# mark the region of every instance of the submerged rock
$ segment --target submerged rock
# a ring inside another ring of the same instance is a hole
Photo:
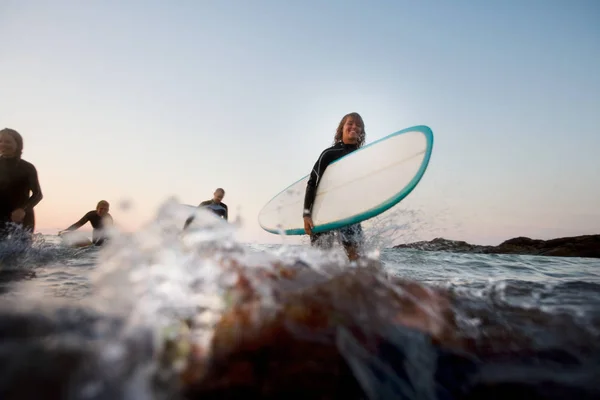
[[[492,320],[481,327],[488,337],[471,337],[460,328],[456,320],[456,297],[451,293],[385,274],[375,263],[365,267],[332,273],[329,277],[308,269],[297,270],[281,268],[282,275],[271,275],[277,307],[271,307],[262,303],[243,272],[235,289],[236,297],[217,325],[209,348],[191,350],[181,378],[184,396],[189,399],[258,397],[272,399],[285,397],[331,399],[484,399],[526,395],[538,399],[575,397],[589,400],[600,394],[594,383],[600,377],[597,347],[587,349],[589,358],[554,341],[553,346],[537,348],[530,338],[509,327],[486,327]],[[545,324],[544,319],[532,311],[530,316]],[[591,343],[596,339],[588,338],[584,343]]]
[[[82,310],[77,307],[0,310],[0,398],[5,399],[237,399],[257,398],[366,399],[489,399],[510,398],[553,399],[566,398],[591,399],[600,397],[600,356],[597,333],[588,333],[572,323],[569,315],[562,317],[494,302],[486,306],[448,291],[387,275],[375,261],[360,267],[323,266],[317,270],[300,263],[293,265],[276,264],[250,268],[226,256],[219,258],[219,265],[228,272],[228,287],[223,294],[227,304],[216,324],[209,328],[215,332],[208,345],[198,342],[196,332],[208,328],[202,317],[182,319],[178,328],[154,341],[149,329],[126,329],[128,324],[121,319]],[[466,316],[480,320],[474,336],[458,322]],[[547,339],[539,342],[536,329],[543,331]]]

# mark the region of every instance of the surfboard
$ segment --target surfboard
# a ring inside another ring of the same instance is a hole
[[[64,232],[59,235],[62,244],[69,247],[76,247],[78,248],[83,247],[87,247],[93,245],[92,241],[83,233],[75,231],[69,232]]]
[[[398,131],[367,145],[335,161],[328,166],[322,176],[318,186],[312,212],[315,233],[325,232],[370,219],[386,211],[401,201],[413,191],[423,176],[428,166],[433,147],[433,132],[428,126],[420,125]],[[310,174],[294,183],[272,198],[259,212],[258,219],[260,226],[268,232],[276,234],[295,235],[305,234],[302,215],[306,187]]]

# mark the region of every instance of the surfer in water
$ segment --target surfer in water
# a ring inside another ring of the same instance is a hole
[[[331,231],[320,233],[313,233],[314,224],[312,218],[312,209],[320,180],[328,165],[334,161],[358,149],[364,144],[366,133],[362,117],[357,113],[351,113],[344,116],[337,127],[333,145],[323,151],[315,163],[308,180],[305,195],[303,216],[305,232],[310,235],[311,245],[331,249],[336,231]],[[358,259],[364,240],[362,227],[359,223],[339,228],[337,233],[350,261]]]
[[[213,212],[216,215],[228,222],[228,208],[226,204],[222,202],[225,195],[225,192],[223,188],[217,188],[213,194],[213,198],[212,199],[201,202],[198,207],[201,208],[206,208]],[[190,216],[186,221],[184,227],[184,231],[194,219],[194,216]]]
[[[22,159],[23,143],[22,136],[14,129],[5,128],[0,131],[0,238],[5,238],[11,229],[11,225],[15,224],[31,234],[35,231],[35,222],[34,207],[41,201],[43,197],[38,178],[37,171],[34,165]]]
[[[106,239],[106,236],[104,230],[113,224],[112,216],[109,213],[109,202],[102,200],[98,202],[96,209],[88,212],[78,221],[66,229],[58,233],[61,237],[64,233],[77,230],[89,221],[93,228],[92,237],[92,244],[99,246],[103,244]]]

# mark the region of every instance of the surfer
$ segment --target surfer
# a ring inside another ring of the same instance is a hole
[[[36,168],[30,163],[22,159],[23,143],[22,137],[16,130],[5,128],[0,131],[0,237],[6,237],[10,229],[11,223],[21,227],[32,235],[35,228],[35,221],[34,208],[43,198]]]
[[[59,236],[67,232],[77,230],[89,221],[93,228],[92,237],[92,244],[99,246],[103,244],[106,239],[106,236],[104,230],[113,224],[112,216],[109,213],[109,202],[102,200],[98,202],[96,209],[88,212],[78,221],[66,229],[59,232]]]
[[[225,192],[223,188],[217,188],[213,194],[213,198],[212,199],[201,202],[198,207],[201,208],[206,208],[213,212],[216,215],[228,222],[228,208],[226,204],[222,202]],[[184,228],[185,230],[194,219],[194,216],[190,216],[185,223]]]
[[[319,233],[313,233],[314,224],[312,218],[312,209],[320,179],[328,165],[334,161],[360,148],[364,143],[366,134],[362,117],[357,113],[353,112],[344,116],[337,127],[333,145],[323,151],[314,165],[307,183],[305,195],[303,216],[305,232],[310,235],[311,245],[329,249],[333,245],[333,241],[336,231],[331,231]],[[359,256],[360,249],[364,240],[362,227],[359,223],[343,227],[337,230],[340,240],[350,260],[356,260]]]

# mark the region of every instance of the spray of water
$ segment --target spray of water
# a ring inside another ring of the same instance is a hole
[[[273,287],[264,277],[278,273],[278,266],[299,263],[320,272],[320,266],[327,264],[347,265],[344,252],[283,246],[275,250],[258,252],[235,241],[234,236],[239,224],[230,224],[216,217],[210,212],[181,205],[174,199],[170,199],[161,206],[152,222],[133,234],[126,234],[114,230],[109,233],[111,237],[98,256],[98,264],[91,277],[96,292],[86,303],[103,314],[118,316],[127,320],[126,336],[141,326],[149,327],[155,332],[157,346],[165,345],[170,337],[176,342],[189,344],[183,352],[195,351],[202,357],[210,357],[209,348],[217,324],[233,301],[232,297],[233,289],[249,286],[259,302],[263,313],[276,312],[278,305],[273,296]],[[195,216],[193,221],[184,231],[182,226],[191,213]]]

